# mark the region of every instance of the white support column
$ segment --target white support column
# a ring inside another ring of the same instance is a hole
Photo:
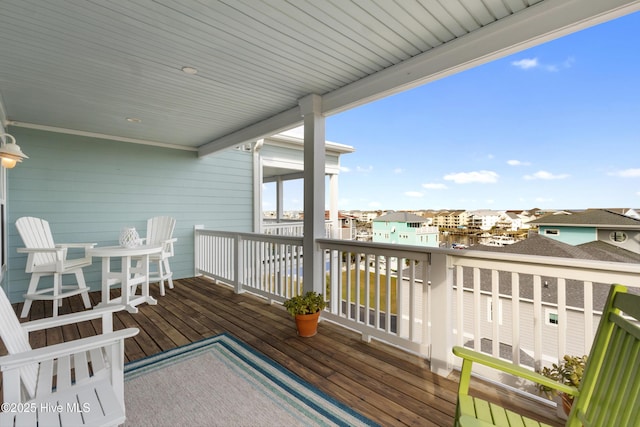
[[[283,204],[284,197],[283,195],[284,191],[283,180],[279,175],[276,179],[276,222],[279,223],[281,222],[284,216],[284,211]]]
[[[330,190],[330,216],[331,228],[332,232],[331,234],[331,238],[338,239],[342,239],[340,224],[338,214],[338,174],[332,174],[329,176]]]
[[[262,158],[260,155],[260,150],[265,140],[261,139],[254,144],[253,151],[253,182],[254,224],[253,231],[256,233],[263,233],[263,197],[262,199],[263,191],[263,167]]]
[[[325,205],[325,119],[322,115],[322,99],[319,95],[311,94],[299,100],[299,105],[304,124],[304,226],[303,249],[304,268],[303,273],[303,287],[305,292],[312,290],[324,294],[324,258],[323,253],[314,241],[319,238],[324,238],[325,228]]]
[[[452,351],[453,341],[452,317],[453,285],[453,273],[447,255],[440,253],[431,253],[431,259],[429,271],[429,280],[431,284],[431,298],[428,305],[429,309],[429,318],[431,330],[431,340],[430,363],[431,371],[442,376],[448,376],[452,370],[453,364],[453,355]]]

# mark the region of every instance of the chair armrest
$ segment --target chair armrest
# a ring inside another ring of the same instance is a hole
[[[56,327],[90,320],[99,318],[103,318],[103,333],[112,331],[112,317],[113,313],[124,309],[125,305],[119,305],[115,306],[108,306],[85,311],[63,315],[55,317],[47,318],[21,323],[21,325],[25,332],[29,332]],[[107,324],[105,327],[105,320]]]
[[[45,253],[49,252],[52,253],[63,252],[67,249],[63,248],[57,247],[55,248],[18,248],[15,250],[19,253],[26,253],[30,254],[35,253]]]
[[[455,346],[452,352],[459,357],[463,358],[465,361],[476,362],[489,367],[545,386],[570,395],[575,396],[579,395],[578,389],[575,387],[559,383],[538,373],[512,363],[463,347]]]
[[[65,356],[111,345],[127,338],[132,337],[139,333],[139,329],[135,328],[130,328],[113,332],[89,337],[53,345],[15,354],[0,357],[0,364],[2,372],[32,364],[54,359]]]
[[[95,247],[98,243],[63,243],[61,244],[56,244],[56,247],[65,248],[91,248]]]
[[[177,241],[177,238],[173,238],[162,241],[161,244],[163,248],[163,252],[167,252],[171,255],[173,255],[173,243]]]
[[[33,262],[33,256],[39,253],[55,253],[57,262],[65,261],[68,249],[64,247],[56,247],[54,248],[17,248],[17,253],[27,253],[29,256],[27,262],[28,265]]]

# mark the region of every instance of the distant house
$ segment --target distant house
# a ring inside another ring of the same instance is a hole
[[[550,349],[542,358],[548,362],[553,362],[557,354],[557,328],[563,327],[580,332],[575,335],[567,334],[566,350],[568,354],[582,355],[584,342],[579,337],[584,327],[584,317],[582,311],[584,304],[584,285],[570,280],[566,282],[566,304],[569,309],[567,315],[566,326],[559,323],[557,303],[558,299],[558,279],[551,277],[543,277],[541,293],[542,302],[540,314],[542,318],[542,348]],[[574,246],[540,235],[534,235],[526,239],[503,247],[493,247],[478,245],[468,249],[516,254],[629,263],[640,263],[640,254],[600,241],[595,241]],[[512,339],[511,327],[514,315],[512,298],[512,276],[508,274],[498,274],[500,297],[497,303],[493,301],[492,290],[492,272],[488,269],[480,269],[480,286],[481,290],[480,305],[483,309],[479,315],[479,338],[482,348],[492,343],[489,337],[494,326],[494,320],[498,320],[501,354],[507,359],[511,353]],[[535,309],[533,302],[534,285],[532,275],[521,274],[519,278],[519,294],[522,299],[519,309],[521,324],[533,321]],[[464,331],[472,331],[478,319],[473,314],[474,301],[473,288],[473,271],[464,271],[462,280],[465,291],[463,303],[466,308],[464,313],[471,313],[464,318]],[[534,329],[524,328],[518,338],[522,353],[521,360],[523,364],[532,366],[535,344]],[[599,283],[592,283],[593,306],[595,310],[602,310],[611,284]],[[465,335],[465,343],[474,343],[474,335]],[[403,273],[407,284],[412,270],[408,269]],[[422,279],[422,269],[416,269],[415,273],[418,278]],[[593,322],[597,324],[597,314]]]
[[[509,228],[513,231],[524,229],[528,229],[532,226],[528,223],[538,217],[535,213],[538,209],[532,210],[508,210],[503,214],[505,218],[504,221],[502,217],[497,225],[503,228]],[[508,227],[504,227],[504,225],[508,225]]]
[[[332,238],[336,238],[340,239],[349,240],[355,239],[356,233],[356,217],[353,215],[347,214],[343,212],[338,212],[338,229],[331,233]],[[325,220],[330,220],[330,211],[326,210],[325,213]]]
[[[503,212],[492,210],[476,210],[468,212],[468,223],[470,228],[474,228],[484,230],[489,230],[495,226],[499,222]]]
[[[538,226],[540,235],[575,246],[587,243],[599,241],[640,254],[640,220],[626,215],[603,209],[589,209],[581,212],[566,212],[550,214],[530,222],[529,224]]]
[[[437,227],[428,226],[428,219],[417,215],[406,212],[392,212],[374,219],[372,223],[373,242],[401,244],[434,247],[439,247],[439,233]]]
[[[501,214],[495,226],[504,230],[516,231],[520,229],[522,225],[522,221],[518,214],[514,212],[510,211],[506,211]]]
[[[448,227],[448,224],[450,211],[446,210],[442,210],[438,211],[433,212],[433,224],[434,226],[443,227]]]

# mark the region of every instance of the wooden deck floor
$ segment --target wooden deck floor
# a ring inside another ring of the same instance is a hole
[[[457,383],[455,373],[448,380],[431,373],[424,359],[379,342],[363,343],[358,334],[328,322],[321,322],[318,335],[311,338],[297,338],[294,323],[282,307],[269,305],[264,300],[248,294],[237,295],[229,288],[204,278],[191,278],[175,281],[175,289],[167,291],[166,297],[158,297],[156,285],[152,292],[159,302],[156,306],[142,305],[137,315],[119,311],[114,319],[114,328],[138,327],[141,333],[126,342],[126,360],[131,361],[224,332],[230,333],[330,395],[384,426],[412,425],[417,426],[452,426],[455,407]],[[45,333],[34,333],[31,337],[32,346],[38,347],[94,334],[98,324],[88,323],[49,330]],[[552,425],[562,425],[549,409],[537,407],[520,398],[502,394],[494,397],[504,406],[510,406],[520,412],[525,408],[552,416],[543,420]],[[60,314],[83,310],[80,297],[66,299]],[[44,303],[34,303],[30,318],[35,319],[45,316]],[[490,393],[493,387],[479,385],[479,393]],[[96,291],[90,295],[93,302],[98,303],[101,295]],[[15,304],[15,309],[18,314],[22,304]],[[5,348],[0,348],[1,354],[6,354]]]

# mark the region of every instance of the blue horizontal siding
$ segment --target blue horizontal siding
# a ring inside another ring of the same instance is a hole
[[[201,224],[208,228],[235,231],[251,231],[253,222],[252,154],[232,149],[204,158],[198,158],[195,152],[21,128],[12,128],[10,131],[29,158],[7,173],[7,225],[8,243],[7,252],[8,270],[3,285],[12,302],[20,301],[28,285],[29,275],[24,272],[26,256],[15,251],[23,245],[14,224],[20,216],[40,217],[49,220],[56,243],[93,242],[103,246],[116,244],[121,228],[134,227],[144,236],[147,218],[164,214],[175,217],[177,221],[174,237],[178,238],[175,248],[175,255],[170,262],[175,278],[193,276],[193,226]],[[92,290],[100,289],[101,260],[96,257],[92,266],[85,269],[85,277]]]

